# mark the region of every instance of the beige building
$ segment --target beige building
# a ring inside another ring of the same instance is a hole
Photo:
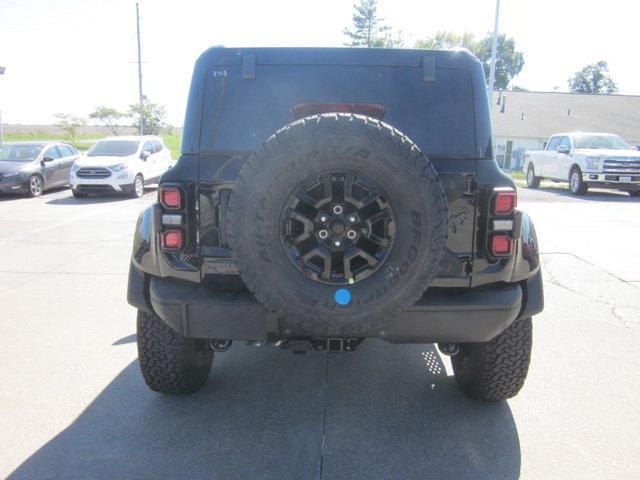
[[[548,138],[557,132],[585,131],[613,133],[620,136],[633,146],[640,145],[640,96],[575,94],[554,92],[505,92],[494,92],[492,104],[493,126],[496,159],[503,168],[512,170],[521,168],[525,149],[543,149]]]

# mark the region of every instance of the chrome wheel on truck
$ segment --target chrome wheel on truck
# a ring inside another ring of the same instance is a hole
[[[587,185],[583,182],[582,177],[582,173],[578,167],[575,167],[571,170],[569,184],[571,193],[575,195],[583,195],[588,189]]]

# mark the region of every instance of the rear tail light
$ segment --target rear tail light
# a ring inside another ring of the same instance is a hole
[[[515,192],[512,191],[508,192],[498,192],[494,194],[493,209],[493,213],[496,215],[507,215],[511,214],[515,210],[517,203],[517,197]]]
[[[495,257],[508,257],[512,255],[513,249],[513,239],[509,235],[498,234],[491,236],[491,254]]]
[[[179,210],[182,206],[182,194],[181,190],[177,187],[160,187],[159,192],[159,200],[162,206],[170,210]]]
[[[298,119],[313,115],[328,113],[351,113],[364,115],[381,120],[385,114],[385,110],[383,104],[371,103],[300,103],[295,105],[292,111],[294,118]]]
[[[161,241],[163,250],[168,251],[177,251],[182,249],[184,243],[183,234],[183,230],[174,229],[166,230],[162,233],[161,237]]]

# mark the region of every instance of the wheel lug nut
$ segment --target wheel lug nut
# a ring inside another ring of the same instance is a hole
[[[349,219],[348,217],[349,222],[354,223],[356,220],[357,219],[353,216],[349,216]]]
[[[339,215],[343,212],[343,210],[342,206],[338,205],[335,205],[333,208],[333,210],[334,214]]]
[[[322,222],[326,222],[327,221],[327,217],[323,215],[323,216],[320,217],[320,221]]]
[[[349,230],[347,233],[347,237],[352,240],[356,238],[357,234],[354,230]]]
[[[326,230],[321,230],[318,232],[318,236],[322,239],[326,239],[328,236],[328,231]]]
[[[334,246],[336,247],[340,247],[341,245],[341,241],[337,240],[334,242]]]

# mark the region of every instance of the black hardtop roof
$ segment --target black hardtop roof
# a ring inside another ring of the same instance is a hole
[[[256,63],[264,65],[293,64],[342,65],[403,66],[420,66],[423,57],[435,57],[439,67],[454,67],[471,62],[479,63],[477,59],[472,53],[465,49],[441,50],[406,49],[366,48],[345,48],[291,47],[260,47],[256,48],[244,47],[236,48],[215,46],[208,49],[199,57],[198,63],[207,63],[213,65],[237,65],[241,63],[243,54],[256,54]]]

